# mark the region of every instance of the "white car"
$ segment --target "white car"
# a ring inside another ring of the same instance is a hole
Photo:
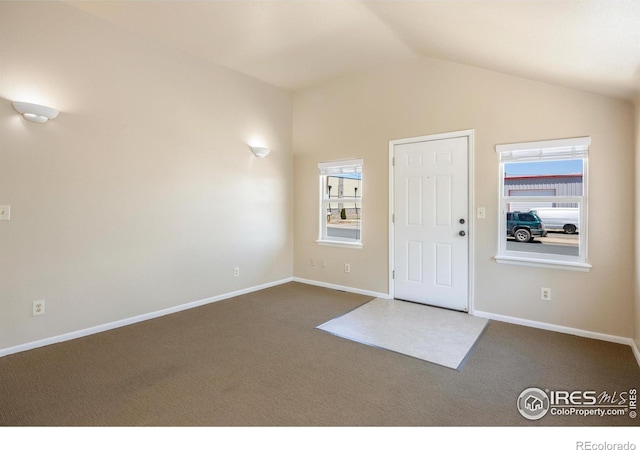
[[[564,233],[571,234],[578,233],[580,228],[580,216],[578,208],[538,208],[534,210],[541,220],[548,231],[563,231]]]

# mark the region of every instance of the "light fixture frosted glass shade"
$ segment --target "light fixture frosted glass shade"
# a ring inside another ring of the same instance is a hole
[[[29,121],[39,123],[44,123],[51,119],[54,119],[58,116],[59,112],[52,108],[40,105],[23,102],[14,101],[13,104],[15,110],[24,116],[24,118]]]
[[[263,158],[269,154],[271,150],[265,147],[251,147],[251,149],[255,156],[259,158]]]

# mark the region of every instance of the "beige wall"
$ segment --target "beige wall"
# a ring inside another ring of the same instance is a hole
[[[636,289],[635,294],[635,316],[634,337],[636,348],[640,350],[640,178],[636,175],[635,198],[635,252],[636,257],[635,264],[635,285]],[[636,157],[635,166],[636,174],[640,173],[640,94],[635,98],[635,144],[636,148],[635,157]]]
[[[618,336],[633,336],[634,261],[633,232],[621,215],[634,212],[634,167],[633,106],[627,102],[545,84],[434,59],[418,59],[394,66],[351,76],[294,95],[294,131],[295,235],[294,273],[297,277],[383,293],[388,292],[388,160],[390,140],[467,129],[475,129],[475,206],[486,206],[487,219],[475,221],[475,310]],[[594,268],[588,273],[497,264],[493,259],[497,247],[498,161],[494,145],[516,142],[575,137],[591,135],[589,211],[589,260]],[[347,158],[364,158],[362,250],[318,246],[314,242],[317,232],[317,162]],[[542,286],[552,288],[552,302],[543,302],[539,298]],[[326,258],[328,267],[310,265],[311,258]],[[344,262],[351,263],[351,274],[343,273]]]
[[[291,95],[252,79],[170,49],[62,4],[0,2],[0,204],[12,205],[12,221],[0,223],[0,349],[95,326],[294,276],[381,293],[388,292],[388,140],[472,128],[476,130],[476,206],[486,206],[488,218],[477,221],[475,259],[475,309],[620,336],[634,336],[640,346],[640,296],[633,291],[640,276],[627,222],[620,220],[621,212],[634,210],[634,151],[640,161],[640,116],[633,117],[633,107],[625,102],[436,60],[423,59],[348,77],[296,94],[292,107]],[[590,273],[498,265],[493,260],[497,243],[497,165],[495,144],[591,135],[590,169]],[[363,250],[318,246],[315,242],[318,230],[317,162],[364,157]],[[43,125],[24,122],[11,107],[11,99],[43,103],[62,110],[58,119]],[[267,159],[254,159],[246,145],[256,139],[273,150]],[[31,318],[31,301],[46,299],[46,315]],[[540,286],[552,287],[552,303],[538,300]],[[311,258],[324,258],[328,266],[311,266]],[[241,267],[241,277],[232,277],[235,266]],[[351,274],[343,273],[344,263],[351,263]]]
[[[11,204],[11,221],[0,223],[0,350],[21,344],[287,278],[292,274],[292,211],[291,94],[215,65],[210,64],[160,45],[63,4],[35,2],[0,3],[0,204]],[[11,100],[30,101],[58,108],[61,112],[57,119],[43,125],[26,122],[12,110]],[[266,159],[255,159],[246,145],[256,139],[273,149]],[[46,315],[31,318],[31,301],[46,299]],[[235,266],[241,267],[241,277],[232,277]]]

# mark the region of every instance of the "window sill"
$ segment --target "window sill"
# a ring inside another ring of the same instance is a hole
[[[362,243],[358,242],[335,241],[327,240],[316,240],[316,243],[320,245],[327,246],[339,247],[359,249],[363,248]]]
[[[497,263],[506,264],[520,265],[533,267],[557,269],[578,271],[585,272],[589,272],[592,267],[591,265],[587,263],[568,261],[549,260],[534,258],[530,258],[507,256],[496,256],[495,259]]]

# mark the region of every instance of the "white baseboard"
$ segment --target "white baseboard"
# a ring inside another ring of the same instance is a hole
[[[239,290],[149,313],[76,331],[6,348],[0,350],[0,357],[86,336],[156,318],[238,296],[261,290],[294,281],[301,283],[359,294],[379,298],[392,298],[389,294],[355,288],[296,277],[291,277]],[[498,321],[552,331],[627,345],[631,347],[636,360],[640,367],[640,350],[633,339],[556,325],[476,310],[470,313],[476,316]]]
[[[623,337],[557,325],[509,316],[502,315],[476,310],[474,310],[469,313],[476,316],[498,321],[524,326],[552,331],[610,342],[617,343],[630,346],[638,364],[640,367],[640,351],[632,338]],[[393,298],[387,293],[382,293],[328,283],[296,277],[293,277],[292,281],[322,287],[375,297],[389,299]]]
[[[510,316],[506,316],[482,311],[474,310],[472,315],[498,321],[540,329],[574,335],[594,339],[631,346],[635,357],[640,367],[640,353],[632,338],[618,336],[595,332],[563,326],[529,320]]]
[[[161,310],[132,317],[96,326],[51,337],[7,348],[0,349],[0,357],[41,347],[78,338],[129,325],[182,311],[212,303],[286,283],[293,281],[293,277],[284,279],[251,287],[180,305]]]
[[[345,286],[337,285],[335,284],[306,279],[303,278],[293,277],[293,281],[316,286],[353,293],[374,297],[380,298],[391,299],[390,295],[387,293],[382,293]]]

